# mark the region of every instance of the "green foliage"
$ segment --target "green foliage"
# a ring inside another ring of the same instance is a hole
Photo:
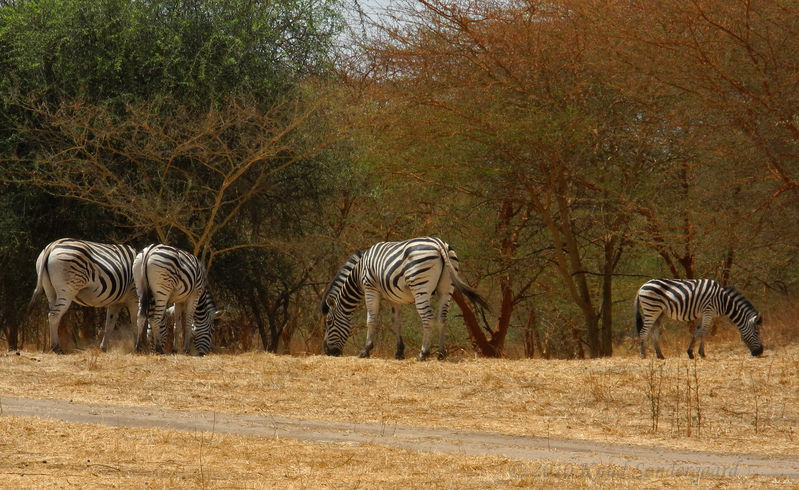
[[[165,96],[201,109],[232,96],[246,94],[262,101],[272,101],[307,75],[326,71],[329,67],[328,56],[333,38],[339,27],[336,2],[321,0],[308,3],[294,0],[273,1],[213,0],[134,1],[128,0],[20,0],[0,7],[0,66],[4,67],[0,88],[38,94],[55,103],[63,98],[93,101],[113,100],[128,101]]]

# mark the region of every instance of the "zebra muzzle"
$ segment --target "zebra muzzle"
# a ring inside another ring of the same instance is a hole
[[[336,356],[336,357],[341,355],[341,349],[339,348],[335,348],[331,347],[326,343],[328,342],[324,342],[323,345],[323,349],[325,354],[329,356]]]

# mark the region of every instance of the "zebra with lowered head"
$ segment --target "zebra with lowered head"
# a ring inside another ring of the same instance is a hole
[[[475,303],[487,308],[487,302],[460,278],[458,271],[458,258],[450,246],[439,238],[423,237],[397,242],[380,242],[366,250],[355,252],[340,269],[323,295],[321,308],[326,322],[323,348],[326,354],[339,356],[352,328],[352,315],[361,300],[365,301],[367,312],[367,335],[366,344],[358,357],[368,357],[372,350],[381,297],[385,299],[392,305],[393,328],[397,338],[396,359],[404,358],[404,345],[400,331],[398,307],[404,304],[414,303],[423,325],[423,339],[419,360],[425,360],[430,354],[432,323],[437,325],[439,336],[438,358],[443,359],[446,354],[444,343],[444,325],[452,293],[456,288]],[[438,299],[435,312],[431,301],[434,292]]]
[[[37,284],[28,307],[28,314],[32,310],[39,295],[44,291],[49,304],[48,318],[51,347],[53,351],[59,354],[63,353],[58,336],[58,329],[62,318],[72,302],[88,307],[107,307],[107,312],[103,336],[100,346],[104,352],[107,348],[108,337],[115,327],[122,308],[127,307],[131,321],[135,323],[138,299],[134,286],[132,266],[136,251],[130,245],[106,244],[63,238],[48,244],[39,255],[36,262]]]
[[[133,266],[134,278],[138,294],[139,314],[137,327],[136,350],[142,350],[147,334],[145,322],[149,323],[156,352],[163,353],[163,336],[168,304],[174,304],[175,326],[175,345],[178,346],[178,334],[183,334],[183,351],[189,353],[192,340],[198,355],[203,356],[211,350],[211,340],[214,320],[218,312],[209,288],[204,266],[196,257],[182,250],[170,246],[158,244],[148,246],[136,256]]]
[[[642,285],[636,296],[636,324],[640,342],[641,358],[645,358],[645,340],[651,337],[658,358],[663,359],[658,340],[660,323],[664,315],[672,319],[688,322],[693,322],[700,318],[687,351],[689,358],[694,359],[693,348],[698,337],[700,356],[705,357],[704,346],[704,338],[709,329],[714,318],[725,314],[738,328],[742,339],[754,357],[762,354],[763,347],[759,334],[762,317],[747,299],[734,288],[725,288],[713,280],[703,279],[653,279]]]

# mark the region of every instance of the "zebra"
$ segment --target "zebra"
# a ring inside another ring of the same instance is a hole
[[[145,323],[149,323],[156,352],[163,354],[163,337],[167,305],[174,303],[175,325],[175,343],[177,347],[178,333],[183,333],[183,352],[189,352],[192,339],[198,355],[203,356],[211,350],[211,339],[214,320],[218,312],[210,290],[204,268],[199,259],[185,251],[162,244],[148,246],[137,255],[133,264],[134,279],[138,296],[139,313],[137,325],[136,351],[142,350],[147,334]]]
[[[664,358],[659,346],[659,325],[664,314],[672,319],[689,322],[701,319],[694,331],[687,353],[689,358],[694,359],[693,347],[699,338],[699,355],[704,358],[704,339],[714,317],[726,314],[739,330],[743,341],[748,347],[753,356],[761,356],[763,347],[759,334],[762,317],[747,299],[739,292],[733,288],[725,288],[713,280],[703,279],[653,279],[642,285],[638,291],[635,301],[636,309],[636,325],[640,342],[640,356],[645,358],[645,339],[651,336],[658,359]]]
[[[458,276],[458,257],[446,242],[434,237],[421,237],[398,242],[380,242],[364,251],[358,251],[351,255],[340,269],[323,295],[321,306],[326,324],[323,348],[327,355],[339,356],[352,328],[352,313],[363,298],[367,309],[367,337],[365,346],[358,357],[368,357],[374,346],[374,337],[381,296],[392,305],[393,329],[397,338],[395,359],[404,359],[404,347],[399,324],[399,306],[414,302],[423,325],[423,341],[418,360],[425,360],[430,354],[432,322],[437,324],[439,335],[438,360],[444,359],[446,352],[444,344],[444,325],[452,293],[456,288],[476,304],[488,309],[486,300]],[[437,310],[434,315],[431,298],[434,293],[439,296]]]
[[[134,285],[132,268],[136,250],[132,246],[119,244],[105,244],[67,238],[62,238],[47,245],[39,255],[36,261],[37,283],[27,310],[29,315],[42,291],[46,294],[49,306],[48,319],[50,334],[51,349],[58,354],[63,354],[58,337],[58,329],[62,318],[72,302],[85,306],[96,307],[107,307],[107,312],[103,336],[100,346],[103,351],[107,349],[109,335],[115,327],[122,308],[126,306],[132,323],[136,323],[136,316],[138,299]]]

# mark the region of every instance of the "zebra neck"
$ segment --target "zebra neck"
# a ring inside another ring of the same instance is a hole
[[[720,297],[719,313],[726,315],[739,329],[743,328],[748,318],[757,313],[754,309],[740,294],[735,291],[731,291],[727,289],[722,289]]]
[[[359,262],[353,269],[344,282],[338,292],[337,303],[338,307],[337,309],[346,314],[350,314],[358,305],[364,296],[363,282],[361,276],[362,272],[362,268]]]

